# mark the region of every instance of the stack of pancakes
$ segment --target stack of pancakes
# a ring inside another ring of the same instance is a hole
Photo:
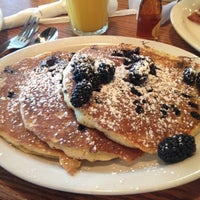
[[[135,54],[137,48],[131,45],[122,45],[114,46],[91,46],[81,49],[73,54],[68,52],[60,52],[48,53],[35,57],[26,59],[14,65],[4,67],[0,73],[0,135],[9,142],[15,146],[27,152],[46,157],[59,159],[61,165],[72,175],[80,166],[82,160],[87,160],[92,162],[97,160],[104,161],[118,158],[127,161],[132,161],[144,152],[151,153],[156,153],[159,142],[169,136],[179,133],[186,133],[195,135],[199,126],[199,118],[190,114],[193,113],[198,113],[198,106],[200,102],[198,98],[198,91],[196,87],[184,83],[183,78],[183,71],[190,61],[183,58],[176,58],[153,50],[149,48],[140,48],[140,57],[144,58],[153,62],[154,67],[148,75],[148,78],[141,84],[134,84],[130,82],[128,75],[129,70],[131,64],[129,56]],[[97,89],[93,91],[89,101],[78,107],[73,106],[71,102],[72,94],[76,85],[73,76],[73,69],[75,63],[85,62],[83,58],[92,60],[94,67],[105,61],[112,64],[115,68],[115,73],[113,78],[109,83],[103,84]],[[198,70],[197,64],[193,64],[193,69]]]

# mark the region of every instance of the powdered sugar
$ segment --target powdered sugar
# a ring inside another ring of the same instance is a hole
[[[122,64],[116,67],[115,75],[113,81],[110,83],[102,86],[100,92],[93,92],[93,94],[88,105],[86,105],[79,109],[77,116],[78,120],[80,114],[80,122],[84,123],[86,122],[81,120],[85,117],[90,120],[89,125],[101,130],[114,140],[118,141],[121,140],[127,145],[141,148],[145,151],[152,152],[156,150],[159,141],[163,138],[178,133],[176,132],[190,133],[199,122],[199,121],[191,116],[191,112],[194,108],[189,107],[188,102],[190,101],[181,94],[189,94],[193,97],[190,100],[199,103],[197,98],[198,94],[197,89],[188,85],[183,82],[183,76],[184,66],[180,67],[179,64],[182,60],[166,58],[161,55],[153,55],[153,57],[145,56],[139,61],[132,65],[135,67],[139,74],[148,76],[145,81],[140,84],[136,84],[129,82],[128,75],[129,71],[126,66]],[[151,73],[149,67],[151,64],[155,65],[156,73]],[[132,93],[131,88],[134,87],[135,94]]]
[[[41,66],[37,66],[35,70],[31,71],[29,75],[30,78],[26,79],[21,89],[20,100],[20,105],[21,111],[26,128],[30,130],[42,140],[48,143],[52,147],[60,149],[64,151],[69,156],[80,159],[96,160],[97,159],[111,159],[114,157],[123,157],[123,154],[126,154],[126,157],[132,156],[133,152],[109,140],[96,130],[92,130],[85,127],[81,129],[75,118],[73,111],[69,109],[63,99],[62,86],[62,78],[63,70],[68,65],[68,60],[62,59],[55,62],[56,67],[50,65],[51,71],[45,63]],[[106,158],[101,157],[105,152]],[[96,155],[93,157],[93,152]]]

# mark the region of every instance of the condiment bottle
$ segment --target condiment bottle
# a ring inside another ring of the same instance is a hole
[[[159,32],[160,26],[161,17],[162,5],[161,0],[141,0],[141,2],[138,14],[137,29],[137,37],[145,38],[149,39],[158,40],[159,36]]]

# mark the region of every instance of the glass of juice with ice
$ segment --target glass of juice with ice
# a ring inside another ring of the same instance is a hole
[[[107,13],[108,0],[66,0],[67,2],[67,8],[72,30],[76,35],[96,35],[104,33],[107,30],[108,26],[108,11]]]

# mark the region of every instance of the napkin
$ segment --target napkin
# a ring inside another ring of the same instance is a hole
[[[66,4],[64,0],[59,0],[59,1],[48,4],[46,4],[33,8],[29,8],[21,11],[13,15],[6,17],[3,18],[1,24],[2,22],[2,26],[0,30],[13,28],[16,27],[23,25],[30,15],[38,17],[41,19],[46,18],[52,17],[64,14],[66,14]]]
[[[170,13],[175,4],[179,1],[178,0],[176,1],[172,1],[169,3],[165,5],[163,5],[162,10],[162,12],[161,25],[165,24],[170,18]]]

